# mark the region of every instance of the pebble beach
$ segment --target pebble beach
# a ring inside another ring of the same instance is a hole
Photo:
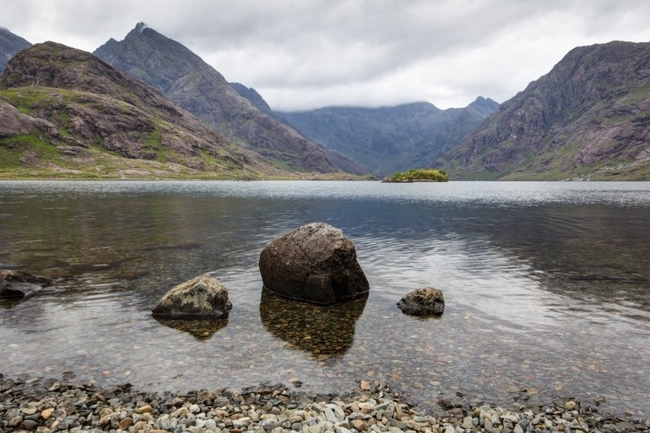
[[[542,404],[521,404],[506,408],[482,402],[456,393],[440,399],[437,406],[425,409],[416,407],[388,387],[378,382],[360,381],[355,389],[345,393],[323,395],[292,390],[281,384],[264,384],[236,391],[223,389],[190,391],[182,393],[164,392],[149,392],[135,389],[129,384],[101,388],[92,383],[73,383],[65,380],[4,378],[0,373],[0,433],[36,432],[41,433],[66,432],[76,433],[105,431],[116,433],[126,432],[141,433],[239,433],[243,432],[288,433],[294,432],[315,433],[333,432],[340,433],[371,432],[475,433],[618,432],[640,432],[650,430],[650,420],[626,418],[600,413],[596,405],[582,403],[569,397]]]

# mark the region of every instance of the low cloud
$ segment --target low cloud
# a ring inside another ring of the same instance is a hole
[[[3,8],[4,26],[33,43],[50,39],[92,52],[111,37],[120,40],[139,22],[145,22],[159,32],[184,44],[213,66],[229,80],[240,82],[257,89],[275,109],[291,110],[333,105],[375,106],[426,100],[441,108],[464,106],[480,95],[503,102],[524,89],[528,83],[546,73],[573,47],[613,40],[650,41],[650,28],[647,24],[650,3],[633,0],[585,0],[567,1],[476,0],[469,2],[438,0],[251,0],[179,0],[123,0],[83,2],[68,0],[45,2],[38,0],[10,0]]]

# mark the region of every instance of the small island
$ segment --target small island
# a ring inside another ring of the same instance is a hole
[[[449,182],[448,174],[444,170],[432,169],[411,169],[404,172],[399,172],[385,178],[384,178],[382,182],[387,183],[401,183],[424,182]]]

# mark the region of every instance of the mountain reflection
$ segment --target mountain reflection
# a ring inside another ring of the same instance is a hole
[[[650,280],[650,258],[647,240],[650,235],[650,227],[647,223],[647,208],[631,208],[623,210],[596,204],[587,206],[552,205],[530,209],[510,209],[506,212],[498,212],[492,221],[481,229],[466,227],[466,231],[483,231],[494,245],[528,263],[539,272],[536,276],[543,281],[547,290],[581,299],[585,297],[602,302],[632,303],[650,312],[650,300],[646,294]]]
[[[353,345],[356,323],[362,314],[366,304],[367,296],[356,300],[325,306],[321,306],[303,302],[295,301],[280,297],[263,288],[260,303],[260,318],[267,331],[295,347],[316,355],[326,354],[335,355],[344,353]]]

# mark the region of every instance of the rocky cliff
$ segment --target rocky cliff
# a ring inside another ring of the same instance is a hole
[[[612,42],[573,49],[546,75],[533,82],[524,90],[505,103],[456,149],[438,159],[434,165],[445,168],[453,179],[493,179],[546,180],[580,179],[589,180],[650,180],[650,43]]]
[[[247,87],[240,83],[230,83],[231,87],[241,96],[245,98],[261,111],[269,115],[273,115],[272,109],[259,93],[255,89]]]
[[[258,152],[277,166],[298,171],[310,171],[322,173],[336,172],[343,170],[359,175],[368,171],[349,160],[337,165],[337,158],[346,159],[341,155],[330,156],[327,150],[315,144],[294,130],[258,108],[247,99],[241,96],[220,73],[183,45],[164,36],[140,22],[121,42],[111,39],[93,53],[115,67],[161,91],[177,104],[213,126],[219,131],[241,146]]]
[[[283,173],[255,153],[236,146],[200,120],[174,104],[156,90],[121,72],[88,53],[54,43],[49,42],[35,45],[15,55],[0,78],[0,174],[34,175],[39,176],[82,175],[86,177],[153,177],[259,178]]]
[[[22,50],[31,46],[31,43],[30,43],[21,37],[14,34],[7,29],[0,26],[0,73],[2,73],[6,67],[9,59]]]
[[[480,97],[465,108],[442,110],[427,102],[412,103],[393,107],[369,108],[347,107],[328,107],[315,110],[299,112],[275,112],[278,116],[284,119],[310,138],[359,161],[363,161],[375,175],[382,176],[412,168],[420,168],[428,166],[435,158],[460,144],[463,137],[479,125],[483,120],[497,109],[499,103]]]

